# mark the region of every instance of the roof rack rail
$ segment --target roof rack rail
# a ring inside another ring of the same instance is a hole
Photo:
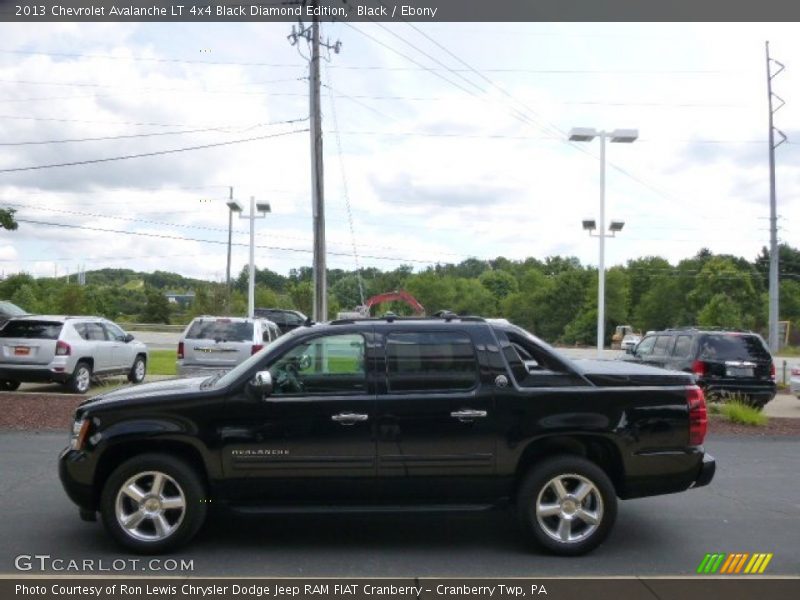
[[[432,316],[398,316],[392,313],[388,313],[382,316],[370,317],[340,319],[334,320],[329,323],[331,325],[353,324],[359,322],[382,322],[409,321],[442,321],[449,322],[455,320],[463,322],[486,322],[484,317],[468,315],[461,316],[450,311],[439,311]]]
[[[663,331],[727,331],[741,333],[753,333],[753,331],[749,329],[717,326],[683,326],[679,327],[675,327],[667,328]]]

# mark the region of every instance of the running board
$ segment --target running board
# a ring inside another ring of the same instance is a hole
[[[491,510],[497,508],[497,504],[436,504],[434,505],[387,505],[339,506],[335,505],[329,506],[321,505],[299,506],[253,506],[229,505],[230,510],[242,514],[340,514],[344,513],[359,514],[384,513],[428,513],[451,512],[478,512]]]

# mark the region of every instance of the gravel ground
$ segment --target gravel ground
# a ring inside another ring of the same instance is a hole
[[[73,411],[84,400],[86,396],[63,394],[11,393],[0,393],[0,429],[9,430],[58,430],[67,431],[71,427]]]

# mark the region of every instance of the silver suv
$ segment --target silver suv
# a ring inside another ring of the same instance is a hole
[[[132,383],[140,383],[145,378],[148,355],[146,346],[112,322],[100,317],[75,317],[37,315],[11,318],[0,331],[0,390],[16,390],[22,382],[55,382],[65,384],[71,392],[83,394],[89,390],[93,378],[115,375],[126,374]]]
[[[229,370],[241,363],[282,334],[274,322],[264,319],[254,318],[202,316],[194,319],[185,330],[178,344],[177,357],[177,372],[179,377],[186,377]]]

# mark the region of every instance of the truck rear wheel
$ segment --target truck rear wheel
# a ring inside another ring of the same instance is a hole
[[[546,459],[533,467],[518,491],[517,504],[518,515],[522,525],[538,544],[554,554],[572,556],[584,554],[592,550],[604,541],[614,524],[617,510],[617,499],[613,484],[605,472],[592,462],[579,456],[562,455]]]
[[[195,470],[183,461],[163,454],[145,454],[134,457],[123,463],[110,475],[103,488],[101,499],[102,520],[109,533],[124,547],[142,554],[155,554],[170,551],[189,541],[197,532],[205,520],[207,508],[203,483]]]

